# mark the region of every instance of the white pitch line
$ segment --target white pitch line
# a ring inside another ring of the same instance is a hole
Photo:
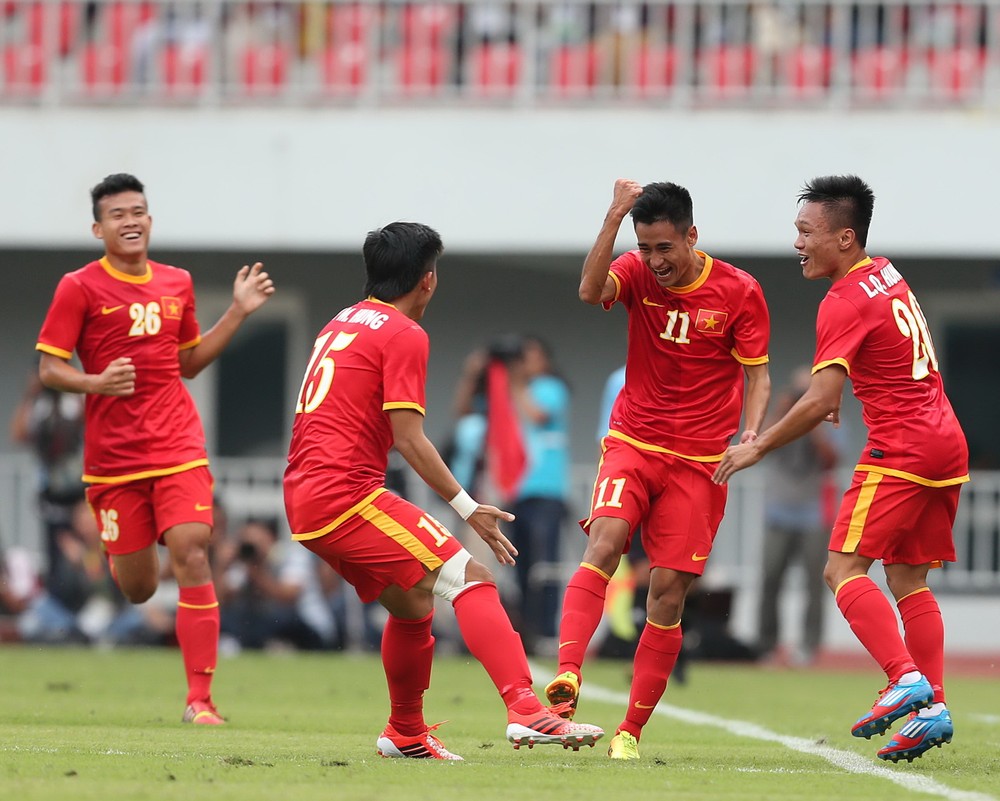
[[[954,801],[997,801],[996,797],[981,793],[956,789],[922,775],[908,774],[873,763],[867,758],[852,752],[839,750],[804,738],[782,735],[750,722],[724,718],[667,704],[660,701],[653,713],[696,725],[712,726],[742,737],[778,743],[792,750],[821,757],[836,767],[851,773],[862,774],[885,779],[910,790],[938,796]],[[625,706],[628,702],[628,695],[587,683],[586,696],[590,699]],[[532,666],[532,674],[544,676],[544,671]]]

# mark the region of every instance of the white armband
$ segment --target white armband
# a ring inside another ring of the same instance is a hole
[[[479,505],[468,493],[465,489],[461,489],[449,502],[450,506],[458,513],[463,520],[467,520],[475,512]]]

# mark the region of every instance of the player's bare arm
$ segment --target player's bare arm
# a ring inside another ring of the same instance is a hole
[[[395,447],[420,478],[444,500],[449,501],[459,494],[463,489],[443,460],[435,447],[426,436],[423,429],[423,415],[412,409],[396,409],[389,412]],[[515,515],[490,505],[479,504],[474,512],[467,518],[467,522],[490,547],[500,564],[513,565],[517,550],[499,528],[498,521],[511,522]]]
[[[89,374],[82,371],[67,360],[48,353],[42,353],[39,366],[39,377],[44,385],[56,391],[113,396],[128,396],[133,394],[135,390],[136,370],[130,357],[120,357],[115,359],[99,374]]]
[[[746,399],[744,406],[745,427],[740,439],[741,444],[755,440],[762,428],[765,415],[771,392],[771,383],[767,363],[756,365],[743,365],[747,383]]]
[[[233,287],[233,302],[214,326],[203,335],[198,345],[181,351],[179,355],[182,377],[193,378],[220,355],[247,317],[262,306],[274,294],[275,288],[273,281],[264,270],[262,263],[257,262],[252,267],[245,265],[238,271]]]
[[[756,464],[767,453],[808,433],[840,407],[842,393],[847,374],[842,366],[834,364],[813,373],[809,388],[783,417],[754,440],[731,447],[727,450],[713,477],[715,484],[726,483],[734,473]]]
[[[579,296],[582,301],[592,305],[610,301],[614,296],[615,286],[609,275],[615,243],[622,222],[631,210],[636,200],[642,193],[642,186],[632,179],[619,179],[615,182],[613,198],[597,238],[584,262],[579,290]]]

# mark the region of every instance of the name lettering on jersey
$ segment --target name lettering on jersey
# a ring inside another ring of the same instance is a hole
[[[378,330],[390,317],[383,312],[372,309],[358,309],[352,306],[344,309],[336,315],[334,319],[339,322],[352,323],[366,325],[373,330]]]
[[[888,295],[887,289],[890,288],[902,280],[902,276],[890,262],[879,271],[879,275],[871,275],[859,282],[859,284],[869,298],[874,298],[879,294]]]

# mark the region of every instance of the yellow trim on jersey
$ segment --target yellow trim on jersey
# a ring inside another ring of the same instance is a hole
[[[859,463],[854,470],[865,472],[875,473],[903,479],[920,485],[935,488],[957,485],[970,481],[970,476],[966,474],[962,476],[940,480],[931,480],[909,472],[891,468],[863,463]]]
[[[72,352],[69,352],[62,349],[39,342],[35,347],[36,350],[68,360],[72,358]]]
[[[621,282],[619,277],[613,271],[609,271],[609,276],[613,281],[615,285],[615,293],[610,303],[618,302],[621,292]]]
[[[674,624],[666,625],[658,624],[646,618],[646,624],[660,630],[672,630],[678,628],[681,624],[680,620]]]
[[[218,602],[202,605],[196,605],[178,601],[177,606],[182,608],[199,610],[210,609],[215,608],[219,606]]]
[[[106,256],[100,259],[99,262],[103,269],[114,279],[128,283],[139,284],[144,284],[149,282],[153,277],[151,267],[147,261],[146,272],[141,276],[134,275],[120,271],[113,267]]]
[[[812,367],[811,374],[814,374],[820,370],[835,364],[837,364],[845,368],[849,376],[850,374],[850,366],[846,359],[838,357],[836,358],[818,363]]]
[[[873,264],[873,259],[867,256],[855,264],[845,273],[845,277],[856,270]]]
[[[594,572],[609,582],[611,581],[611,576],[599,568],[592,564],[585,562],[581,562],[580,567]]]
[[[834,596],[836,597],[844,586],[853,581],[859,579],[868,577],[865,573],[852,576],[845,579],[838,585],[834,591]]]
[[[83,482],[94,484],[115,484],[150,478],[176,474],[201,466],[208,466],[208,458],[201,458],[187,463],[168,468],[157,469],[116,476],[93,476],[85,473],[82,477]]]
[[[915,590],[899,599],[896,601],[897,605],[906,599],[910,597],[921,593],[930,591],[929,587],[926,586]]]
[[[200,344],[202,337],[200,335],[193,340],[189,342],[178,345],[178,351],[190,349]]]
[[[769,356],[765,355],[761,357],[757,357],[749,358],[740,356],[734,347],[731,351],[731,353],[736,360],[742,364],[751,366],[765,364],[769,362]]]
[[[701,274],[691,284],[681,287],[663,287],[669,292],[676,294],[686,294],[694,291],[701,287],[707,280],[714,264],[714,259],[707,254],[701,251],[695,250],[698,255],[704,257],[705,261]]]
[[[318,530],[310,532],[298,533],[293,533],[291,539],[298,541],[308,540],[318,538],[334,530],[351,517],[359,513],[361,509],[373,502],[375,498],[387,491],[384,487],[376,490],[342,514],[329,524]]]
[[[391,308],[396,309],[397,307],[393,304],[379,299],[372,296],[367,296],[366,301],[374,303],[388,306]]]
[[[416,403],[410,402],[390,402],[383,404],[382,411],[387,411],[401,409],[410,409],[418,411],[422,415],[426,415],[425,408]]]
[[[408,529],[385,512],[373,506],[369,505],[360,511],[359,515],[377,527],[385,534],[394,540],[432,572],[443,564],[443,560],[429,549]]]
[[[715,455],[705,456],[697,456],[684,454],[662,447],[643,442],[630,437],[616,430],[609,430],[607,436],[615,438],[625,442],[641,450],[667,454],[693,461],[707,463],[722,461],[721,460],[725,452]]]
[[[846,553],[854,553],[862,536],[865,523],[878,486],[882,479],[882,474],[869,472],[867,477],[862,482],[858,498],[851,515],[851,519],[848,528],[848,534],[840,551]]]

